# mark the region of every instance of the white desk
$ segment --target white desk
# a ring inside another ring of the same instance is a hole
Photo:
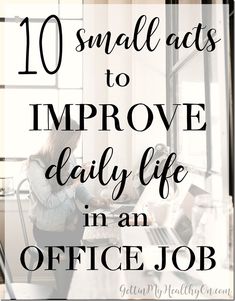
[[[217,287],[223,289],[232,288],[233,278],[233,272],[225,269],[218,269],[216,281],[213,278],[215,274],[210,271],[197,272],[193,271],[186,273],[178,271],[167,271],[150,273],[145,271],[109,271],[104,268],[100,262],[99,259],[103,246],[97,254],[98,271],[87,271],[86,268],[89,265],[85,257],[83,263],[78,265],[79,270],[75,271],[72,280],[68,297],[70,299],[149,299],[170,299],[170,289],[179,289],[187,283],[188,285],[192,284],[193,287],[198,290],[205,286],[213,288]],[[194,293],[183,295],[176,292],[174,294],[174,298],[179,300],[186,299],[194,299],[196,293],[198,299],[211,299],[215,298],[220,299],[229,299],[228,292],[225,291],[219,295],[215,294],[213,290],[210,295],[209,291],[204,291],[204,294],[195,291]],[[113,267],[117,266],[121,260],[123,263],[123,258],[117,255],[114,251],[109,257]]]

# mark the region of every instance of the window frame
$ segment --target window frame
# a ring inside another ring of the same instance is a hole
[[[230,195],[234,196],[234,154],[233,150],[234,140],[234,109],[234,85],[233,87],[234,71],[233,65],[234,59],[234,2],[226,0],[222,1],[222,5],[229,4],[229,22],[224,22],[225,44],[225,54],[226,52],[225,61],[226,91],[229,101],[229,191]],[[180,59],[179,59],[176,51],[172,52],[171,47],[167,47],[166,68],[167,80],[166,84],[167,112],[168,116],[171,114],[173,99],[177,99],[177,82],[178,78],[177,73],[197,54],[197,50],[192,50],[188,55]],[[211,141],[212,137],[211,132],[211,127],[207,127],[206,140],[206,146],[207,160],[206,169],[201,169],[192,165],[186,164],[182,162],[177,162],[184,164],[190,172],[207,177],[213,174],[217,174],[217,172],[212,169],[212,157],[211,150],[212,152]],[[211,116],[210,111],[211,97],[209,83],[211,77],[210,68],[210,60],[207,54],[203,51],[204,63],[204,83],[205,99],[209,99],[206,112],[206,118],[211,125]],[[166,0],[170,14],[166,9],[166,20],[171,23],[169,27],[167,22],[166,27],[167,32],[171,32],[178,31],[178,6],[176,14],[173,13],[174,10],[173,5],[178,5],[180,1],[176,0]],[[172,146],[177,152],[179,140],[178,121],[176,117],[176,122],[172,133],[167,132],[167,145],[171,150]],[[211,6],[212,2],[203,0],[197,5],[201,5],[202,20],[204,17],[203,5],[207,4]],[[230,65],[232,70],[228,70]],[[224,12],[224,19],[225,17],[225,10]]]
[[[73,90],[82,91],[82,98],[81,102],[83,103],[83,75],[82,78],[82,86],[80,87],[67,87],[60,88],[59,85],[59,76],[58,72],[56,72],[55,77],[55,84],[53,85],[10,85],[0,84],[0,89],[6,90],[7,89],[44,89],[57,90],[58,92],[66,90]],[[27,160],[27,157],[4,157],[0,156],[0,162],[19,162]],[[83,23],[83,10],[82,13],[82,18],[60,18],[60,1],[58,1],[58,15],[60,20],[63,21],[82,21]],[[24,19],[17,16],[13,18],[10,18],[0,17],[0,23],[13,22],[19,22],[19,20],[23,20]],[[41,23],[46,19],[44,18],[30,18],[30,22]],[[82,146],[81,148],[82,150],[81,156],[76,156],[76,160],[81,160],[83,163],[83,139],[81,140]],[[55,55],[58,60],[58,36],[56,33],[56,51]],[[83,73],[83,56],[82,58],[82,75]],[[55,23],[53,19],[48,22]],[[59,106],[59,99],[57,102],[58,108]],[[58,30],[57,27],[56,30]]]

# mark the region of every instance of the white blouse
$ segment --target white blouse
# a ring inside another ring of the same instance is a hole
[[[36,226],[39,229],[47,231],[62,231],[71,228],[71,224],[75,223],[77,208],[75,201],[77,197],[82,202],[88,202],[94,197],[86,189],[82,183],[76,187],[74,186],[64,186],[59,192],[52,192],[49,180],[45,179],[45,164],[38,158],[36,159],[30,159],[29,162],[27,173],[30,186],[30,217],[32,221]],[[73,166],[75,161],[76,160],[70,162]]]

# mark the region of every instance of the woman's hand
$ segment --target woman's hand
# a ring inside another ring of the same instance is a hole
[[[81,185],[80,179],[78,178],[79,179],[74,179],[71,185],[72,187],[76,189],[79,185]]]
[[[91,205],[96,208],[108,208],[110,207],[111,201],[107,199],[101,198],[93,198],[91,201]]]
[[[75,188],[81,184],[79,176],[77,179],[74,179],[71,185],[72,186]],[[83,163],[81,166],[81,168],[85,170],[89,170],[91,166],[91,162],[85,162],[87,163]]]
[[[81,167],[85,170],[87,170],[91,168],[92,163],[90,162],[87,162],[83,163]]]

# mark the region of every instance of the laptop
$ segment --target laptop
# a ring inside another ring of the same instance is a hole
[[[194,202],[196,196],[202,194],[208,194],[206,191],[200,188],[195,185],[190,185],[190,186],[185,195],[171,227],[159,227],[155,225],[150,226],[146,227],[125,227],[121,229],[121,236],[123,245],[131,245],[154,246],[167,245],[172,250],[174,246],[181,245],[187,245],[193,234],[192,224],[191,219],[192,213],[192,209]]]

